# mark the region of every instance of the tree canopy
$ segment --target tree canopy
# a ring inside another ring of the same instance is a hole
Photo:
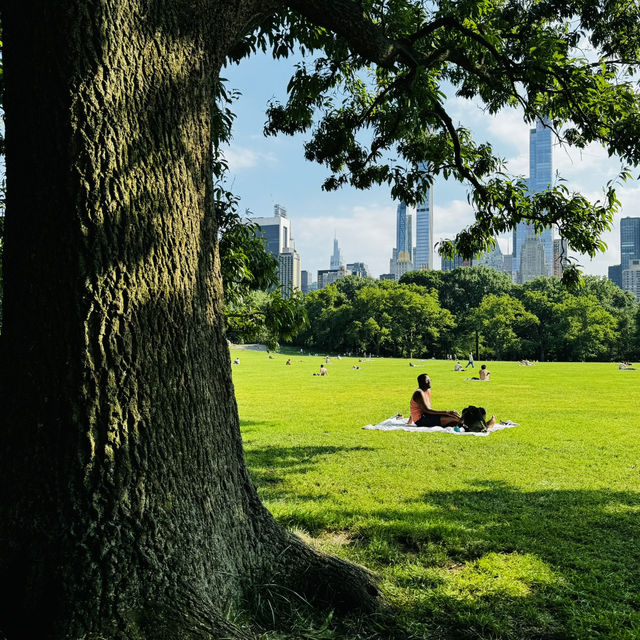
[[[570,291],[556,278],[541,277],[524,285],[514,285],[500,274],[484,267],[463,267],[447,272],[409,272],[399,283],[386,281],[376,282],[350,277],[305,296],[304,303],[311,324],[295,339],[297,344],[314,350],[344,353],[373,353],[379,355],[401,357],[445,357],[478,349],[478,357],[486,359],[529,359],[565,361],[639,359],[637,322],[640,318],[640,306],[631,295],[602,277],[586,276],[583,287]],[[415,284],[422,281],[432,285],[433,279],[428,276],[440,273],[437,288]]]

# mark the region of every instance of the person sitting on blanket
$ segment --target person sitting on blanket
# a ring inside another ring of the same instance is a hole
[[[490,378],[490,371],[485,367],[487,366],[483,364],[479,373],[479,378],[481,381],[484,380],[489,380]]]
[[[417,376],[418,388],[413,394],[410,401],[410,412],[411,418],[409,424],[413,423],[417,426],[429,427],[438,426],[455,426],[460,424],[461,417],[459,413],[455,411],[436,411],[431,408],[431,381],[428,374],[424,373]]]

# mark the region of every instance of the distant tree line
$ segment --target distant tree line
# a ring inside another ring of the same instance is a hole
[[[295,345],[321,351],[359,354],[365,352],[378,355],[410,358],[467,354],[471,350],[488,359],[531,359],[564,361],[640,359],[640,306],[631,293],[622,290],[605,277],[585,276],[581,287],[569,291],[557,278],[540,277],[523,285],[512,284],[510,276],[487,267],[464,267],[447,272],[429,271],[407,273],[397,282],[375,280],[350,276],[320,290],[309,293],[303,300],[310,324],[297,335]]]

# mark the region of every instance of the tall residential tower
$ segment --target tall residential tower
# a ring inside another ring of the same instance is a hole
[[[549,276],[553,275],[553,227],[547,227],[541,233],[536,234],[533,224],[523,220],[517,226],[513,233],[513,249],[512,272],[514,281],[520,283],[528,281],[522,278],[530,279],[542,275]],[[543,192],[552,185],[552,133],[550,127],[541,120],[537,120],[535,129],[530,129],[529,168],[529,194]],[[527,265],[522,265],[522,250],[529,235],[537,235],[544,254],[544,263],[540,263],[538,258],[532,262],[533,252],[533,246],[530,242]]]
[[[414,268],[417,270],[433,270],[433,188],[429,186],[422,202],[418,204],[416,212],[416,243],[414,259]],[[422,171],[427,175],[429,170],[428,164],[425,163],[421,165]]]

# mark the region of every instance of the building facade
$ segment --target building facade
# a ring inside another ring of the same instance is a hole
[[[608,279],[610,280],[619,287],[622,288],[622,268],[621,263],[617,265],[613,265],[608,267]]]
[[[518,283],[523,284],[537,277],[548,274],[545,251],[540,235],[533,234],[528,236],[521,250],[521,264],[518,277]]]
[[[472,260],[464,259],[460,256],[456,255],[453,259],[442,257],[441,260],[441,271],[447,272],[459,267],[466,267],[471,266],[473,262]]]
[[[620,223],[621,263],[622,272],[629,268],[630,261],[640,259],[640,217],[626,217],[621,219]]]
[[[622,270],[622,288],[633,293],[636,299],[640,300],[640,259],[630,259],[627,268]]]
[[[357,262],[353,263],[347,263],[346,268],[350,273],[352,275],[369,278],[371,275],[369,270],[368,265],[362,262]]]
[[[343,264],[339,269],[318,270],[317,275],[317,288],[320,289],[334,283],[339,279],[351,274]]]

